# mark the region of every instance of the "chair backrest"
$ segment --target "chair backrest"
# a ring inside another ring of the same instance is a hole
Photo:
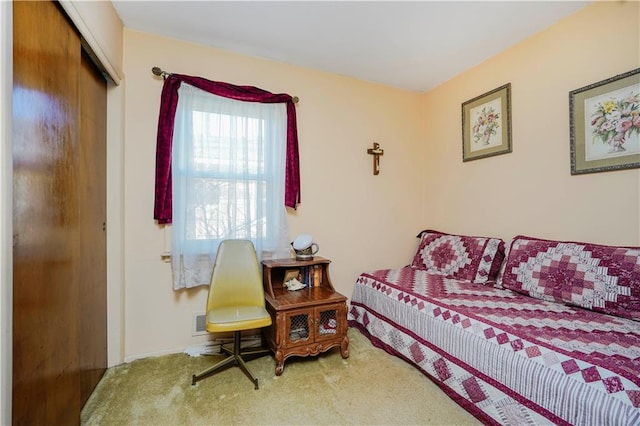
[[[253,243],[249,240],[223,240],[219,247],[214,264],[207,303],[207,312],[213,308],[232,306],[265,306],[264,293],[259,265]]]

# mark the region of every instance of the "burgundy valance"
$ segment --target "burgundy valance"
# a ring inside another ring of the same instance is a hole
[[[286,94],[276,94],[251,86],[238,86],[227,83],[211,81],[203,78],[177,74],[170,74],[165,79],[162,92],[158,123],[156,160],[154,219],[163,224],[172,223],[172,198],[171,157],[175,114],[178,102],[178,91],[180,84],[184,82],[207,92],[220,96],[241,101],[265,103],[286,103],[287,111],[287,137],[285,183],[285,205],[295,209],[300,201],[300,184],[299,161],[296,114],[293,98]]]

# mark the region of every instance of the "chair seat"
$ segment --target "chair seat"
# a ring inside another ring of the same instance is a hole
[[[208,332],[222,332],[240,330],[245,330],[265,327],[271,325],[272,321],[270,315],[264,307],[256,306],[234,306],[232,307],[223,307],[215,308],[208,312],[207,317],[207,323],[206,327]]]

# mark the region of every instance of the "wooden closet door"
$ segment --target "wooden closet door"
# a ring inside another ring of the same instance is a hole
[[[87,63],[82,61],[80,36],[55,2],[19,2],[13,4],[14,45],[13,186],[13,385],[12,424],[65,425],[78,424],[81,408],[106,367],[106,289],[104,223],[105,195],[104,175],[106,160],[104,150],[106,87]],[[92,98],[99,92],[98,101]]]
[[[78,186],[79,192],[80,245],[79,272],[79,328],[81,384],[80,394],[83,406],[105,371],[107,363],[107,326],[106,255],[106,81],[87,54],[83,52],[81,70],[79,78],[80,112],[80,157]]]
[[[55,4],[48,2],[14,2],[14,102],[13,125],[14,137],[13,228],[13,387],[12,420],[14,424],[76,424],[80,405],[78,381],[78,293],[75,263],[78,256],[77,162],[78,148],[77,134],[78,64],[80,60],[80,39]]]

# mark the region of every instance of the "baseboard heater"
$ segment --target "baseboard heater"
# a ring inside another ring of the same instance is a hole
[[[233,337],[229,338],[217,338],[203,344],[191,346],[185,349],[185,353],[191,356],[212,355],[217,355],[221,354],[221,345],[233,345]],[[260,335],[249,335],[241,337],[241,348],[254,347],[258,347],[262,346],[262,339]]]

